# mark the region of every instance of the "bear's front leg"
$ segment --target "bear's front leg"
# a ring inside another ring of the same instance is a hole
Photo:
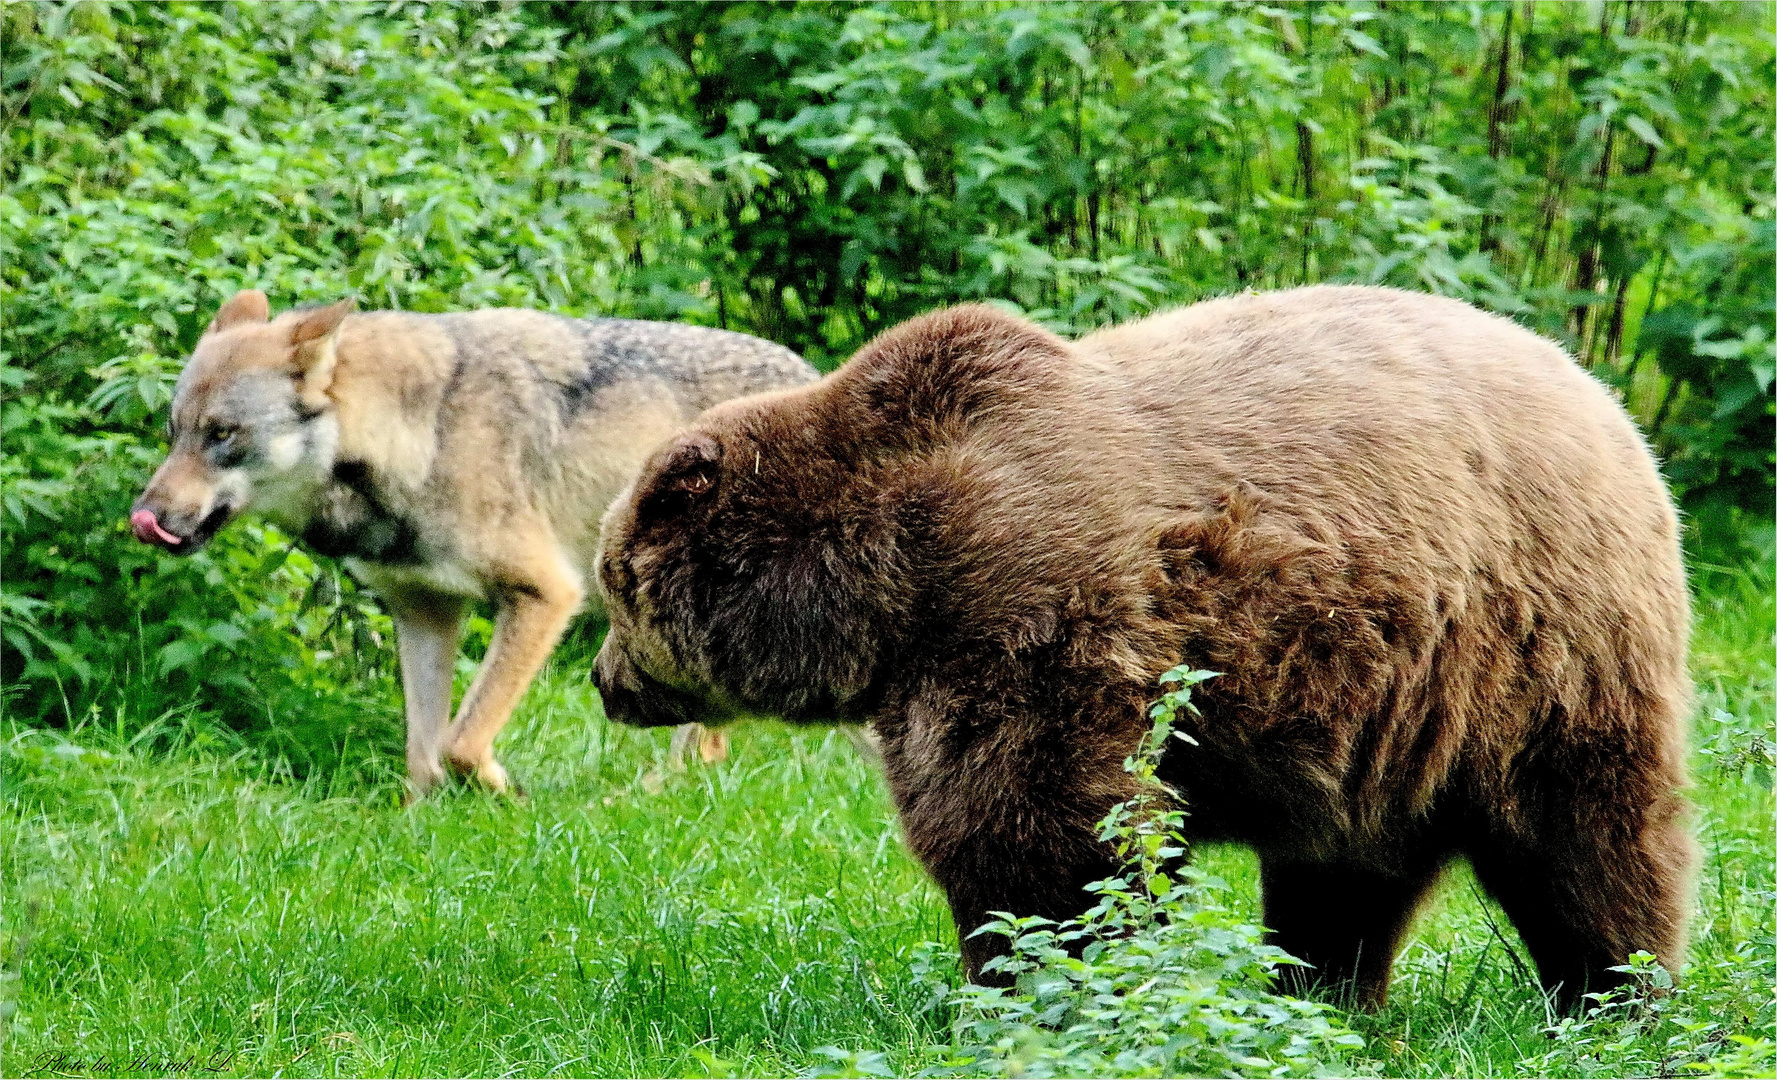
[[[1269,855],[1261,855],[1263,906],[1268,941],[1310,966],[1287,966],[1279,970],[1280,989],[1295,996],[1320,996],[1345,1006],[1372,1012],[1385,1006],[1393,962],[1415,913],[1442,869],[1444,858],[1428,858],[1415,865],[1387,872],[1346,862],[1300,862]]]
[[[958,723],[938,737],[908,738],[905,730],[882,735],[883,759],[908,845],[948,895],[967,975],[972,981],[1003,985],[1008,979],[982,970],[990,959],[1006,953],[1010,943],[1001,935],[970,936],[999,912],[1064,920],[1080,915],[1095,901],[1083,886],[1114,874],[1120,866],[1113,847],[1099,840],[1098,824],[1116,804],[1137,794],[1137,785],[1122,764],[1138,738],[1085,732],[1046,745],[1035,725],[1005,723],[993,730]]]
[[[943,865],[930,866],[932,874],[946,890],[958,936],[962,960],[969,980],[984,985],[1010,985],[1010,977],[998,972],[982,972],[989,960],[1009,953],[1010,943],[1004,935],[974,933],[1004,911],[1020,917],[1037,915],[1059,922],[1078,916],[1096,901],[1083,887],[1116,873],[1118,863],[1108,845],[1097,843],[1096,836],[1033,838],[1034,843],[1006,843],[1006,837],[976,834],[968,843],[969,850]],[[1093,849],[1078,841],[1090,839]]]

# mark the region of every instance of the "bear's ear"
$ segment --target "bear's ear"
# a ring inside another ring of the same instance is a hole
[[[746,560],[748,581],[743,589],[720,600],[714,608],[715,640],[727,642],[726,664],[711,663],[722,685],[740,689],[742,700],[765,703],[789,720],[860,719],[855,704],[874,679],[896,628],[914,624],[917,573],[902,545],[903,527],[896,501],[860,498],[835,507],[828,521],[795,535],[781,537]]]
[[[266,294],[261,291],[249,289],[238,292],[221,306],[213,320],[204,331],[207,335],[234,325],[249,323],[263,323],[269,320],[269,303]]]
[[[886,437],[905,442],[951,437],[975,422],[1021,400],[1042,384],[1053,385],[1076,360],[1070,346],[1056,335],[1027,320],[983,304],[969,304],[924,314],[878,335],[834,375],[834,387],[857,404],[859,412],[873,420]]]
[[[720,481],[722,450],[720,442],[705,433],[693,432],[678,437],[667,449],[657,468],[643,478],[636,499],[637,518],[663,516],[677,513],[707,498]]]

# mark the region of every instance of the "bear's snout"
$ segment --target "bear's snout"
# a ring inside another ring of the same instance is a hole
[[[602,699],[606,716],[611,720],[633,726],[652,727],[718,722],[713,710],[697,697],[675,689],[651,677],[634,662],[611,633],[601,648],[594,665],[594,684]]]
[[[620,647],[616,647],[613,634],[608,635],[594,662],[594,684],[602,700],[605,713],[609,719],[623,723],[642,726],[652,726],[642,719],[639,709],[640,687],[639,673]]]

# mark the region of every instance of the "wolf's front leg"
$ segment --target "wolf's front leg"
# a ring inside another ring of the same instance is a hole
[[[726,760],[729,752],[729,740],[726,732],[718,728],[710,728],[698,723],[682,724],[675,728],[668,751],[667,764],[672,771],[683,771],[695,755],[703,764],[711,764]]]
[[[444,778],[442,759],[445,732],[451,716],[453,670],[460,637],[464,605],[462,599],[442,594],[403,592],[386,595],[396,629],[407,719],[408,802],[418,798]]]
[[[559,558],[537,560],[523,577],[508,574],[499,595],[494,634],[488,652],[445,739],[445,757],[449,766],[499,792],[509,791],[508,775],[492,754],[492,743],[531,681],[555,647],[584,596],[579,579]]]

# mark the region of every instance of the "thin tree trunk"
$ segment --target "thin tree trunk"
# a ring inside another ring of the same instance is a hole
[[[1100,258],[1100,204],[1101,196],[1096,184],[1088,192],[1086,202],[1088,221],[1090,258],[1096,262]]]
[[[1638,328],[1637,339],[1631,352],[1631,357],[1623,372],[1623,380],[1625,387],[1633,376],[1646,352],[1641,348],[1639,327],[1658,306],[1659,294],[1667,264],[1668,249],[1662,246],[1650,285],[1647,301]]]
[[[1493,96],[1489,111],[1487,139],[1489,158],[1497,162],[1503,155],[1505,150],[1505,127],[1508,109],[1505,99],[1510,87],[1510,67],[1512,32],[1516,4],[1508,3],[1501,34],[1498,63]],[[1497,231],[1500,219],[1496,213],[1490,212],[1482,217],[1479,250],[1490,254],[1498,248]]]
[[[1516,4],[1508,4],[1502,30],[1494,93],[1489,112],[1488,127],[1488,152],[1491,159],[1498,160],[1505,151],[1504,125],[1507,119],[1508,106],[1505,101],[1510,85],[1511,38]]]
[[[1295,121],[1297,162],[1302,182],[1302,192],[1305,203],[1300,224],[1301,254],[1301,280],[1305,282],[1309,279],[1316,195],[1316,159],[1313,128],[1304,119],[1300,118]],[[1302,38],[1301,51],[1303,64],[1311,73],[1315,4],[1311,1],[1306,7],[1305,33]]]
[[[1624,325],[1626,301],[1626,296],[1632,275],[1624,275],[1618,282],[1604,346],[1603,364],[1614,365],[1619,349]]]
[[[634,178],[635,160],[630,160],[624,181],[628,216],[634,232],[634,236],[631,254],[631,260],[634,266],[639,269],[643,267],[644,261],[642,246],[642,231],[639,226],[636,192],[636,186]]]
[[[1595,291],[1598,283],[1594,280],[1602,253],[1599,234],[1605,217],[1609,182],[1617,137],[1616,126],[1613,121],[1604,129],[1604,149],[1596,170],[1597,186],[1592,225],[1585,249],[1581,252],[1573,286],[1576,290]],[[1591,306],[1584,307],[1576,306],[1574,310],[1578,329],[1588,330],[1588,355],[1597,336],[1598,319]],[[1608,33],[1609,19],[1608,3],[1600,27],[1601,35]],[[1628,17],[1625,13],[1625,33]]]
[[[1076,90],[1074,104],[1074,155],[1076,160],[1083,160],[1083,93],[1084,71],[1076,71]],[[1068,230],[1070,247],[1076,254],[1079,250],[1079,200],[1077,196],[1070,201],[1069,224]]]
[[[1598,183],[1591,229],[1579,256],[1572,284],[1575,291],[1596,291],[1599,283],[1596,278],[1602,245],[1598,236],[1604,217],[1609,176],[1616,138],[1614,125],[1605,131],[1605,147],[1596,172]],[[1588,337],[1586,350],[1589,357],[1597,321],[1593,314],[1594,305],[1576,305],[1572,310],[1576,335],[1584,334]]]

